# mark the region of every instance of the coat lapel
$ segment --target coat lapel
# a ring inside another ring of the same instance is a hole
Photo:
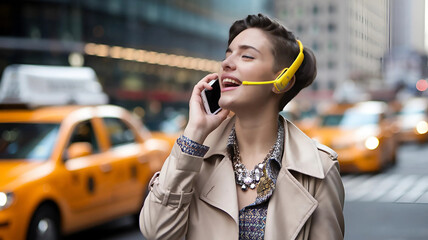
[[[236,187],[234,183],[235,179],[231,161],[228,157],[224,157],[214,171],[202,189],[200,199],[213,206],[227,213],[238,223],[239,214],[237,196]]]
[[[308,137],[290,122],[285,119],[284,124],[285,133],[284,152],[282,162],[283,165],[277,179],[276,189],[270,200],[268,209],[265,235],[266,239],[296,239],[299,233],[317,207],[319,203],[298,180],[292,175],[290,171],[294,171],[317,178],[321,179],[325,177],[321,162],[315,142]]]
[[[275,191],[270,200],[268,209],[265,233],[265,239],[295,239],[302,228],[319,204],[308,192],[292,175],[287,169],[283,168],[279,173]]]
[[[224,157],[214,169],[211,175],[203,187],[200,195],[200,199],[213,206],[225,212],[232,217],[238,225],[239,213],[236,188],[235,183],[235,178],[231,161],[228,157],[226,147],[228,138],[235,121],[234,117],[226,119],[214,132],[213,132],[208,136],[204,144],[210,147],[210,149],[205,157],[209,158],[214,155],[220,155]]]
[[[285,119],[284,124],[285,133],[284,152],[282,162],[283,165],[277,179],[276,189],[270,200],[268,209],[265,235],[266,239],[296,239],[301,230],[317,207],[319,203],[298,180],[292,175],[290,171],[295,171],[299,173],[321,179],[325,177],[321,162],[315,142],[308,137],[290,122]]]

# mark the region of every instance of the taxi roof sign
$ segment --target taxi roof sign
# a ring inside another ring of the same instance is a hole
[[[9,66],[4,70],[0,86],[0,104],[24,104],[30,107],[52,105],[67,105],[71,104],[84,105],[93,105],[106,104],[108,101],[108,96],[104,93],[95,73],[93,69],[88,67],[47,66],[37,65],[22,65],[18,64]]]

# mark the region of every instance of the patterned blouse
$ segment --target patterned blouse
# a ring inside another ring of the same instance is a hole
[[[263,176],[261,177],[257,187],[257,196],[255,202],[245,207],[239,211],[239,240],[253,240],[264,239],[264,234],[266,223],[267,211],[270,198],[274,192],[277,178],[282,165],[282,161],[284,137],[284,128],[282,119],[280,116],[278,124],[277,139],[269,156],[268,157],[263,169]],[[200,156],[204,156],[209,148],[193,141],[184,136],[177,139],[177,143],[183,152],[191,155]],[[237,143],[235,128],[233,128],[229,137],[227,145],[228,154],[230,159],[234,159],[234,147]]]
[[[284,128],[281,117],[278,124],[277,139],[273,147],[273,150],[268,158],[263,171],[263,176],[261,177],[257,187],[257,196],[255,202],[245,207],[239,211],[239,240],[253,240],[264,239],[264,234],[266,223],[266,219],[269,200],[275,190],[276,180],[282,165],[282,161],[284,137]],[[229,138],[227,148],[230,159],[234,159],[234,146],[237,142],[235,129],[233,128]]]

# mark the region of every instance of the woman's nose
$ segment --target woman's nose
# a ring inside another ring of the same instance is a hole
[[[228,57],[227,57],[222,61],[221,66],[223,70],[223,71],[232,70],[236,69],[236,65],[233,60],[231,56],[230,56]]]

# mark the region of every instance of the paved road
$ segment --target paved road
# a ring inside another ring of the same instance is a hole
[[[352,174],[344,175],[343,179],[346,193],[346,199],[344,212],[346,225],[345,240],[428,240],[428,145],[420,145],[414,144],[401,147],[398,154],[398,162],[396,166],[378,174]],[[141,235],[137,227],[131,218],[123,218],[105,225],[67,237],[66,240],[76,239],[83,240],[87,239],[112,240],[144,239]]]
[[[345,239],[348,240],[428,240],[428,144],[423,145],[413,144],[401,147],[398,156],[398,165],[380,174],[343,175],[343,179],[346,193],[346,202],[344,211],[346,224]]]
[[[358,201],[367,202],[396,203],[428,203],[428,175],[406,174],[396,174],[382,173],[384,174],[372,175],[346,176],[343,177],[346,193],[346,202],[352,202]]]
[[[144,240],[144,238],[139,231],[138,227],[135,222],[133,218],[129,217],[125,217],[115,221],[84,231],[68,236],[63,240]]]

